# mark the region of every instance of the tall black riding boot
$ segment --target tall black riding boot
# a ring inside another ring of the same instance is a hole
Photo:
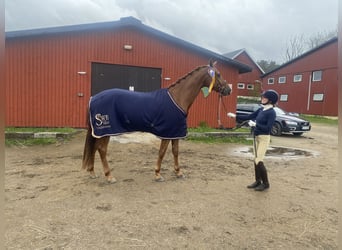
[[[258,167],[260,172],[262,183],[253,190],[258,191],[264,191],[264,190],[269,188],[270,187],[268,179],[267,171],[265,166],[264,165],[262,161],[257,164],[257,169]]]
[[[247,186],[247,188],[255,188],[261,184],[261,178],[260,169],[254,162],[255,176],[255,182]]]

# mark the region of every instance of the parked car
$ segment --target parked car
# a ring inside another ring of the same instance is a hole
[[[276,113],[276,119],[271,131],[271,135],[278,136],[282,135],[284,133],[291,133],[296,136],[300,136],[305,132],[311,131],[311,125],[309,121],[299,118],[298,113],[289,113],[285,111],[278,107],[275,107],[274,109]],[[261,104],[237,104],[236,114],[249,114],[255,111],[261,107]],[[237,125],[241,125],[242,121],[237,119]]]

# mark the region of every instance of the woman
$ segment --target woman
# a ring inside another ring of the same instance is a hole
[[[247,186],[247,188],[253,188],[257,191],[263,191],[270,187],[266,168],[263,162],[266,152],[270,142],[270,135],[272,127],[276,117],[276,114],[273,108],[278,100],[278,93],[273,90],[266,90],[261,96],[261,101],[262,107],[256,111],[251,114],[247,115],[237,115],[237,118],[241,120],[249,120],[248,124],[252,129],[253,134],[254,138],[253,142],[254,146],[253,148],[254,156],[255,182]]]

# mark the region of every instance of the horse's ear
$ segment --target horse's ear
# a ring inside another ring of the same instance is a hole
[[[214,67],[216,65],[217,61],[215,61],[212,59],[209,60],[209,65],[210,67]]]

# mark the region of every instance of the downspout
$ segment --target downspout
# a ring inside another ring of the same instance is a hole
[[[307,111],[309,111],[310,107],[310,102],[311,90],[312,78],[312,74],[310,73],[309,83],[308,90],[308,94],[307,107]]]

